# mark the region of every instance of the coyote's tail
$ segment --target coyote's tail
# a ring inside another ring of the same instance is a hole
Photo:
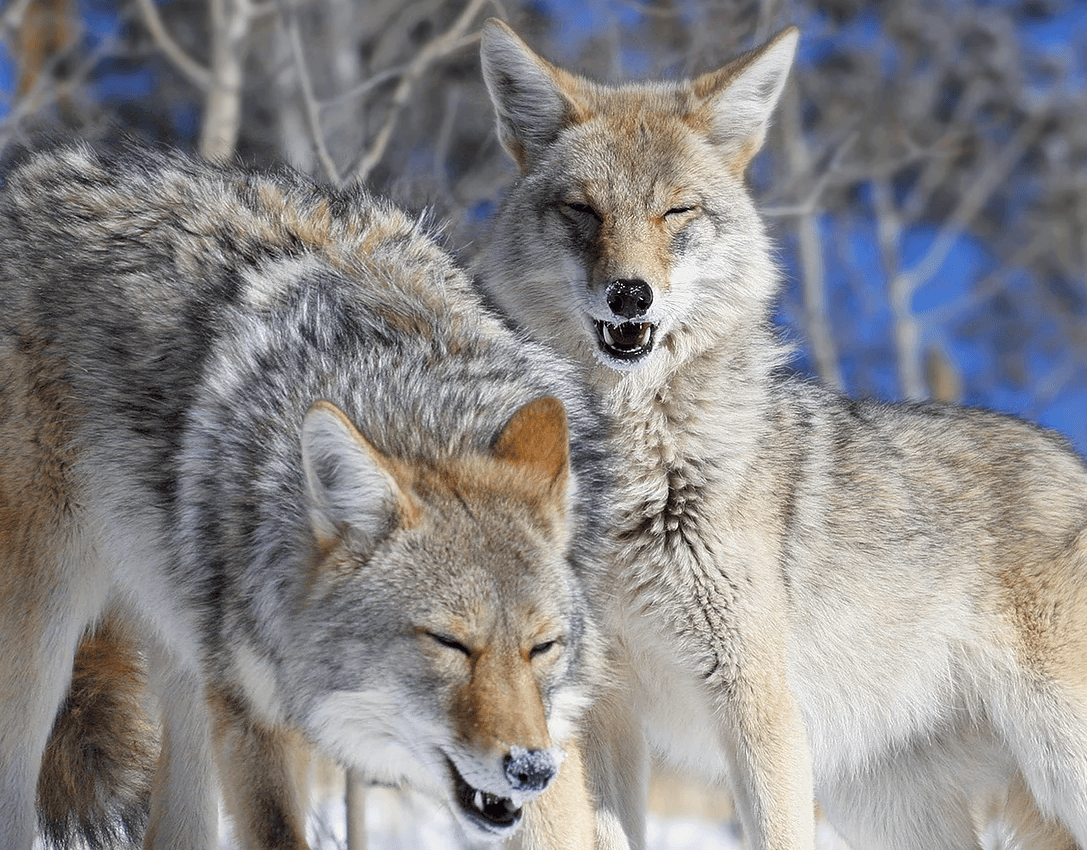
[[[147,823],[152,777],[158,753],[158,731],[145,710],[146,676],[145,659],[117,620],[109,617],[82,642],[76,657],[70,691],[59,712],[44,756],[37,790],[40,834],[47,846],[61,850],[86,847],[95,850],[124,846],[139,846]]]

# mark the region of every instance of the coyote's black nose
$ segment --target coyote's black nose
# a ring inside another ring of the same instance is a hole
[[[543,791],[554,777],[558,769],[555,758],[549,750],[523,750],[515,747],[513,752],[505,757],[504,770],[512,788],[521,791]]]
[[[651,288],[645,281],[638,279],[618,279],[611,282],[608,286],[605,293],[606,300],[609,307],[615,315],[625,319],[630,319],[644,314],[652,304],[653,296]]]

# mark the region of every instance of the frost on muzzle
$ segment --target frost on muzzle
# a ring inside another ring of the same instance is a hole
[[[484,833],[498,837],[510,833],[519,823],[522,816],[522,806],[547,788],[557,773],[560,761],[551,750],[529,750],[513,745],[503,761],[502,768],[511,793],[509,797],[494,794],[475,787],[466,780],[452,760],[446,757],[447,765],[454,787],[454,797],[462,815],[473,825]]]
[[[601,350],[610,357],[626,361],[636,360],[651,352],[655,341],[657,328],[655,324],[646,320],[646,314],[653,302],[653,290],[646,281],[639,279],[617,279],[610,282],[605,291],[605,300],[616,321],[597,320],[593,323]]]

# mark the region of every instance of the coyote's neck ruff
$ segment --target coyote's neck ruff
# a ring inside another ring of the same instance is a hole
[[[552,67],[497,21],[483,30],[483,70],[497,112],[499,137],[521,170],[498,215],[480,277],[489,296],[529,334],[581,364],[583,377],[608,399],[613,450],[622,463],[621,507],[612,562],[619,658],[617,684],[592,713],[584,737],[598,811],[598,846],[642,846],[643,791],[636,771],[645,727],[665,755],[716,775],[727,773],[751,847],[789,850],[813,847],[812,792],[854,848],[976,848],[977,818],[997,812],[1024,847],[1087,847],[1087,471],[1059,437],[1007,417],[944,406],[857,403],[781,374],[787,352],[769,322],[780,281],[764,229],[744,182],[745,167],[760,148],[792,62],[798,35],[792,28],[720,70],[689,81],[605,86]]]

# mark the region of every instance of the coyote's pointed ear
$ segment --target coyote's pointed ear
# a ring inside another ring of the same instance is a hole
[[[403,491],[389,470],[389,462],[362,435],[339,408],[325,401],[317,401],[306,413],[301,434],[303,468],[312,529],[320,544],[343,538],[355,548],[368,552],[389,532],[398,515],[398,506],[406,502]]]
[[[773,112],[783,90],[793,61],[799,36],[798,28],[790,27],[781,32],[763,46],[735,60],[720,70],[703,75],[695,81],[695,93],[705,101],[701,114],[710,128],[711,139],[723,148],[732,161],[737,172],[741,172],[763,145]]]
[[[554,397],[542,397],[525,405],[514,414],[495,440],[492,451],[495,457],[521,468],[527,473],[550,484],[554,488],[564,488],[569,475],[569,436],[566,413],[562,403]]]
[[[553,142],[561,130],[578,111],[563,86],[571,77],[536,55],[503,21],[492,18],[484,24],[481,36],[481,60],[483,76],[496,113],[498,133],[501,143],[522,170],[526,170],[531,159]]]

